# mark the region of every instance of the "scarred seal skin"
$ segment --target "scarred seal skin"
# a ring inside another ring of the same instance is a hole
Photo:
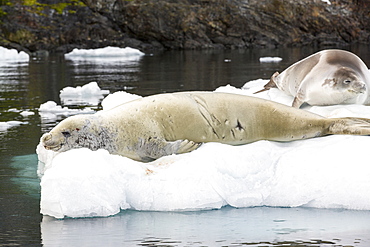
[[[146,97],[126,103],[106,111],[100,111],[95,114],[72,116],[62,121],[48,133],[44,134],[41,139],[41,143],[46,149],[61,152],[76,148],[86,147],[92,150],[105,149],[111,153],[121,155],[135,160],[147,162],[166,155],[185,153],[194,150],[204,142],[218,142],[233,145],[245,144],[260,140],[285,141],[297,140],[334,134],[370,135],[370,119],[352,118],[328,119],[312,113],[270,101],[253,97],[226,93],[210,92],[181,92],[183,93],[162,94]]]
[[[359,57],[348,51],[332,49],[334,50],[323,50],[312,55],[293,64],[281,73],[277,72],[272,75],[269,82],[265,85],[265,89],[258,92],[276,87],[288,94],[294,96],[294,100],[292,106],[298,108],[304,103],[312,105],[358,104],[364,104],[368,105],[370,102],[369,92],[370,82],[370,73],[368,68],[365,64]]]

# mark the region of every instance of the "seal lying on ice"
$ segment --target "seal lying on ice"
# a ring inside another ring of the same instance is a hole
[[[96,114],[72,116],[64,120],[41,138],[42,145],[47,149],[60,152],[75,148],[85,147],[95,150],[102,148],[107,150],[112,154],[116,154],[142,161],[149,161],[166,155],[184,153],[194,150],[203,142],[218,142],[233,145],[245,144],[260,140],[289,141],[334,134],[370,135],[370,119],[350,118],[329,119],[303,110],[297,109],[274,102],[253,97],[226,93],[204,92],[183,92],[170,94],[161,94],[138,99],[118,106],[110,110],[97,112]]]
[[[342,50],[323,50],[295,63],[279,74],[278,72],[274,73],[270,79],[269,83],[265,84],[265,89],[276,87],[290,95],[294,96],[294,100],[292,106],[298,108],[305,102],[311,105],[357,104],[370,104],[369,94],[370,80],[370,72],[364,62],[357,56],[350,52]]]

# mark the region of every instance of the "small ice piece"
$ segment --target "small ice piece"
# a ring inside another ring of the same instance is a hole
[[[330,0],[320,0],[323,2],[329,4],[327,5],[331,5],[331,4]]]
[[[57,103],[53,101],[47,101],[47,102],[40,105],[39,110],[39,114],[42,118],[51,119],[56,119],[58,115],[67,116],[83,113],[93,113],[94,111],[89,108],[86,108],[82,110],[78,109],[71,109],[67,107],[64,107],[57,105]]]
[[[1,132],[6,131],[10,128],[13,127],[18,126],[23,124],[27,124],[29,122],[13,121],[9,121],[5,122],[0,122],[0,130]]]
[[[276,63],[282,61],[282,58],[278,57],[260,57],[259,59],[260,63]]]
[[[35,115],[35,113],[30,111],[24,111],[20,112],[20,116],[21,114],[23,117],[27,117],[33,115]]]
[[[81,105],[85,104],[94,105],[98,105],[100,101],[104,96],[105,95],[109,94],[109,90],[103,90],[98,86],[97,82],[91,82],[87,84],[82,86],[72,87],[67,87],[63,88],[60,92],[60,96],[61,100],[64,105]]]
[[[21,111],[15,108],[11,108],[7,110],[9,111],[7,112],[15,112],[16,113]]]

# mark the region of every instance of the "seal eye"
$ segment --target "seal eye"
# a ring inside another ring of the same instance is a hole
[[[350,84],[351,82],[351,80],[347,79],[348,80],[344,80],[344,84]]]
[[[65,138],[67,138],[71,136],[70,132],[66,131],[62,132],[61,132]]]

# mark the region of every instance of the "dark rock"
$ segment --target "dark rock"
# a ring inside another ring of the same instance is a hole
[[[164,49],[202,49],[207,48],[230,49],[256,47],[300,46],[307,45],[328,46],[370,42],[370,3],[366,0],[356,0],[350,1],[332,0],[330,5],[321,1],[305,0],[172,0],[83,0],[83,4],[80,0],[28,0],[3,0],[0,12],[1,21],[0,38],[0,45],[30,52],[41,50],[66,53],[75,48],[96,48],[111,45],[122,47],[130,46],[145,51]]]

